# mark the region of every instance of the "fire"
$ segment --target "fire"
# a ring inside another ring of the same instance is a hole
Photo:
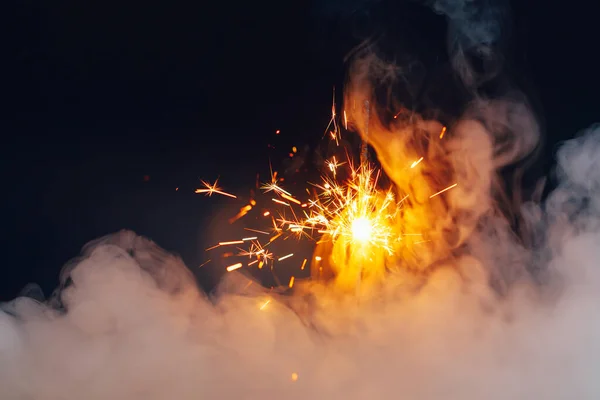
[[[402,192],[401,186],[383,183],[383,171],[369,162],[362,145],[360,161],[356,167],[350,154],[346,154],[345,162],[340,162],[339,154],[332,155],[325,163],[324,174],[318,183],[307,182],[303,192],[293,193],[284,187],[283,180],[271,167],[270,181],[257,186],[265,197],[265,204],[261,207],[257,219],[265,224],[258,229],[243,228],[267,236],[260,239],[256,236],[239,238],[224,241],[206,250],[212,250],[218,247],[249,244],[249,248],[240,248],[237,257],[250,257],[247,261],[229,265],[228,272],[244,268],[259,268],[268,265],[276,278],[274,266],[291,265],[294,254],[275,254],[267,249],[274,241],[291,238],[312,240],[316,243],[311,269],[313,277],[326,279],[322,274],[327,273],[337,286],[343,289],[356,290],[365,284],[383,279],[388,269],[414,245],[431,241],[419,229],[427,226],[427,220],[417,221],[415,213],[410,214],[410,224],[405,223],[408,214],[404,211],[411,194]],[[348,128],[348,117],[344,109],[342,125],[337,122],[336,107],[334,102],[330,121],[325,133],[331,133],[330,139],[337,147],[342,137],[342,127]],[[406,159],[405,173],[407,177],[427,163],[426,157],[412,154],[414,158]],[[204,188],[195,190],[210,196],[214,193],[233,198],[238,197],[224,191],[216,185],[203,181]],[[230,219],[230,223],[253,213],[256,202],[253,196],[235,217]],[[455,183],[434,193],[429,191],[429,200],[459,185]],[[281,286],[293,287],[296,279],[295,274],[288,274],[291,278],[286,286],[282,281]],[[310,258],[305,258],[303,262],[293,264],[302,271]],[[440,135],[440,140],[446,132],[445,126]]]
[[[357,217],[352,223],[352,233],[353,241],[360,243],[365,243],[370,241],[372,237],[372,229],[373,231],[372,222],[366,217]]]

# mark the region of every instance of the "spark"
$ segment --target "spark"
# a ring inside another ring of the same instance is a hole
[[[234,240],[236,241],[219,242],[218,246],[224,246],[236,244],[242,244],[244,243],[243,240]]]
[[[233,223],[244,216],[251,210],[252,210],[252,205],[248,204],[240,209],[240,211],[233,217],[229,219],[229,223],[231,224]]]
[[[410,168],[412,169],[413,168],[417,166],[423,159],[423,157],[420,157],[418,160],[412,163]]]
[[[295,372],[294,371],[291,375],[291,380],[295,382],[296,381],[298,380],[298,374]]]
[[[271,270],[278,286],[286,286],[274,272],[277,262],[293,257],[293,253],[282,255],[269,246],[270,252],[265,248],[277,240],[285,241],[292,238],[313,240],[317,245],[327,243],[328,252],[314,257],[315,270],[321,271],[325,268],[332,268],[336,277],[336,284],[356,288],[371,277],[385,277],[387,260],[403,254],[403,247],[425,242],[415,226],[405,227],[402,222],[407,217],[406,208],[414,206],[413,202],[406,202],[409,195],[382,178],[382,170],[371,165],[368,159],[362,157],[357,165],[353,165],[352,156],[347,153],[345,160],[340,160],[339,154],[333,155],[325,161],[326,170],[317,183],[309,182],[298,194],[289,192],[292,186],[284,188],[284,179],[270,166],[270,179],[262,184],[256,175],[256,189],[266,196],[261,200],[269,202],[269,206],[261,205],[261,210],[256,212],[255,191],[251,192],[250,200],[230,222],[234,221],[248,214],[255,212],[255,218],[263,224],[270,224],[264,218],[270,219],[272,226],[264,230],[243,228],[268,237],[261,245],[257,236],[222,242],[212,248],[231,245],[241,245],[237,251],[222,256],[248,257],[247,263],[236,263],[226,267],[228,272],[247,266],[255,266],[261,270],[266,264]],[[342,113],[342,125],[338,120],[334,89],[331,110],[331,118],[323,136],[329,135],[339,145],[342,128],[348,129],[348,116],[345,109]],[[203,181],[205,188],[197,189],[197,193],[230,195],[217,186]],[[417,167],[425,158],[416,158],[405,163],[412,169]],[[304,271],[309,259],[305,258],[293,268]],[[456,183],[430,196],[432,198],[455,187]],[[296,277],[292,274],[287,286],[292,289]],[[299,150],[294,145],[289,154],[293,157]],[[444,126],[440,135],[441,139],[446,131]],[[408,236],[420,236],[409,240]],[[414,232],[405,234],[405,229]]]
[[[270,174],[271,176],[270,183],[266,183],[262,184],[261,189],[267,192],[273,191],[280,194],[283,193],[289,196],[292,194],[288,192],[281,188],[278,184],[279,180],[280,181],[277,177],[277,171],[273,172],[271,165],[270,167]]]
[[[283,256],[278,259],[278,261],[282,261],[289,258],[293,256],[293,253],[290,253],[290,254]]]
[[[249,231],[258,233],[266,235],[269,235],[269,233],[264,231],[248,228],[244,228],[244,229]]]
[[[226,268],[227,271],[230,272],[231,272],[238,269],[242,267],[244,265],[241,263],[238,263],[231,265]]]
[[[266,303],[264,303],[260,306],[260,310],[264,310],[266,306],[270,303],[271,300],[269,299],[264,302]]]
[[[234,195],[223,191],[222,190],[218,185],[218,178],[212,186],[211,184],[205,181],[201,181],[201,183],[206,187],[203,189],[197,189],[196,188],[195,193],[199,194],[200,193],[204,193],[208,196],[210,197],[214,193],[233,198],[237,198],[238,197]]]
[[[210,259],[208,259],[208,260],[201,264],[198,268],[200,268],[207,264],[212,260]]]
[[[457,186],[458,184],[459,183],[454,183],[448,187],[430,196],[430,198],[432,198],[451,189]]]
[[[273,198],[272,199],[273,202],[287,206],[290,206],[290,204],[280,200]]]
[[[443,138],[445,134],[447,129],[446,126],[443,126],[443,127],[440,133],[439,138],[440,139],[442,139]]]
[[[301,205],[301,202],[293,197],[288,195],[284,193],[282,193],[281,196],[283,198],[299,205]]]
[[[326,163],[329,169],[332,173],[335,178],[337,174],[337,168],[344,164],[345,163],[340,163],[337,161],[335,156],[333,156],[331,161],[327,161],[327,163]]]

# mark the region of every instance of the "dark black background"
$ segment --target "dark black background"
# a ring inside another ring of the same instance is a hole
[[[2,78],[2,162],[0,299],[11,299],[27,282],[38,282],[47,293],[56,285],[59,268],[89,240],[126,227],[151,238],[164,247],[181,255],[188,266],[197,267],[203,260],[215,211],[230,201],[224,198],[210,199],[192,193],[200,178],[213,180],[220,175],[222,184],[235,192],[252,185],[256,172],[266,170],[269,157],[276,163],[295,145],[314,144],[321,136],[328,121],[333,85],[341,89],[344,76],[344,56],[368,35],[385,33],[388,40],[422,40],[444,46],[445,19],[402,1],[332,1],[243,2],[67,0],[46,1],[24,0],[8,2]],[[511,54],[515,78],[532,98],[540,114],[547,142],[539,167],[549,174],[554,146],[597,120],[600,88],[598,73],[598,9],[590,2],[522,1],[512,3]],[[209,266],[198,272],[201,283],[213,284],[220,272]],[[278,150],[270,152],[266,145],[273,144]]]

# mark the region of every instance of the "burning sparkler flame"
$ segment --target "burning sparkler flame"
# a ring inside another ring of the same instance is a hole
[[[352,232],[353,240],[362,243],[368,242],[371,239],[372,227],[371,221],[366,217],[357,217],[352,223],[352,228],[351,226]]]
[[[258,220],[273,225],[268,229],[244,229],[268,236],[263,239],[243,237],[222,241],[207,250],[225,246],[250,243],[248,248],[238,248],[238,253],[226,253],[224,257],[250,257],[248,261],[231,264],[226,268],[229,272],[248,267],[261,269],[266,264],[274,272],[274,265],[289,265],[294,253],[281,254],[272,246],[273,252],[266,251],[265,247],[279,240],[285,240],[291,237],[310,240],[316,243],[315,253],[310,266],[312,276],[317,268],[319,277],[325,271],[332,277],[335,285],[344,288],[366,287],[365,282],[376,281],[385,276],[389,265],[397,265],[399,259],[424,251],[423,244],[435,240],[427,234],[428,219],[432,216],[418,209],[413,210],[416,204],[432,199],[459,185],[455,183],[441,190],[421,178],[431,167],[424,162],[425,157],[410,153],[403,154],[405,168],[396,169],[395,173],[403,173],[405,177],[389,177],[393,183],[387,185],[382,181],[383,171],[373,165],[365,154],[367,142],[362,142],[359,165],[353,165],[353,158],[346,150],[346,160],[341,161],[338,154],[333,154],[325,163],[325,173],[318,183],[308,183],[304,193],[294,193],[283,185],[284,179],[270,166],[270,180],[257,186],[265,196],[267,205],[263,205]],[[342,131],[348,127],[348,119],[356,117],[353,110],[341,112],[343,123],[338,123],[334,94],[330,121],[326,130],[338,146]],[[236,196],[225,192],[216,185],[203,181],[205,188],[195,190],[209,196],[214,193],[235,198]],[[254,211],[256,202],[253,198],[230,220],[230,224]],[[299,270],[304,270],[308,259],[304,257]],[[292,288],[296,279],[293,275],[287,286]],[[365,102],[366,118],[369,114],[369,101]],[[357,123],[354,119],[354,124],[367,128],[369,124]],[[380,138],[376,129],[372,135],[374,139]],[[443,138],[446,130],[443,126],[439,138]],[[423,180],[413,184],[411,179]],[[428,161],[435,162],[428,153]],[[413,196],[416,201],[406,201]],[[276,281],[281,281],[274,275]]]

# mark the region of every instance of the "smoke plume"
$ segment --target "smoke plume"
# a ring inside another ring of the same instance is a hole
[[[413,399],[598,399],[600,391],[595,372],[600,363],[600,308],[600,271],[597,266],[600,248],[600,127],[594,126],[562,145],[556,156],[559,185],[543,203],[525,202],[517,210],[528,227],[529,245],[514,233],[504,210],[499,169],[526,158],[538,144],[539,130],[525,96],[509,83],[492,95],[481,85],[503,74],[495,53],[505,9],[483,3],[439,0],[431,7],[449,18],[452,65],[471,97],[449,123],[417,112],[399,99],[390,101],[399,113],[389,114],[390,104],[377,96],[382,86],[399,79],[398,69],[381,60],[372,46],[355,58],[345,96],[351,124],[375,149],[382,166],[399,191],[410,193],[410,204],[403,218],[407,231],[429,220],[425,235],[431,240],[421,248],[401,255],[401,267],[370,295],[359,298],[333,292],[327,283],[304,283],[290,297],[272,294],[239,273],[231,272],[212,295],[202,294],[182,260],[132,232],[123,231],[92,242],[62,271],[60,286],[49,301],[24,296],[2,306],[0,313],[0,398],[45,400],[94,399],[309,399]],[[490,62],[480,71],[465,56],[473,52]],[[444,197],[429,198],[429,194],[456,181],[459,185]],[[423,155],[427,162],[407,175],[406,166]],[[438,138],[445,125],[445,139]]]

